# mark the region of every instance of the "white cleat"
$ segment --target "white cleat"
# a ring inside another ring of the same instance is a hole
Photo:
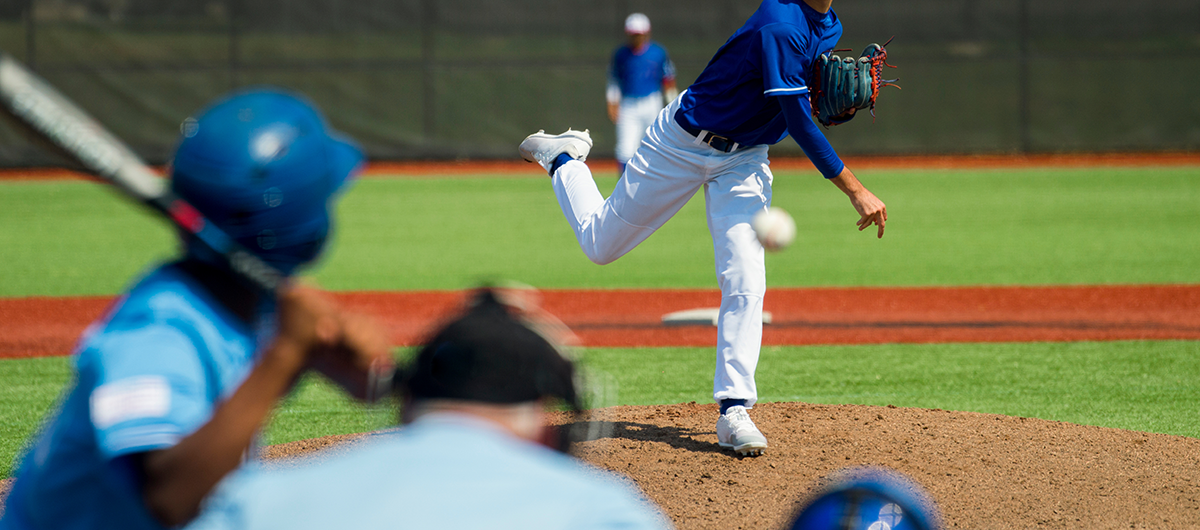
[[[718,420],[716,428],[719,446],[730,449],[742,456],[760,456],[767,447],[767,440],[758,429],[750,418],[745,407],[735,406],[729,408]]]
[[[550,135],[541,130],[528,136],[519,146],[519,152],[525,161],[539,163],[545,170],[549,171],[554,161],[560,154],[565,153],[576,160],[585,161],[593,143],[588,130],[578,131],[570,130],[558,135]]]

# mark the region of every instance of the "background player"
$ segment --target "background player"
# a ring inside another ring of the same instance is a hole
[[[677,97],[674,66],[664,48],[650,38],[651,25],[648,17],[641,13],[633,13],[626,18],[625,25],[627,43],[615,50],[610,68],[606,93],[608,116],[616,125],[616,158],[618,166],[618,174],[623,174],[625,166],[636,151],[641,140],[663,106],[663,97],[668,103]]]
[[[667,221],[702,187],[705,195],[708,226],[713,240],[717,278],[722,296],[719,318],[714,397],[721,406],[716,430],[720,445],[746,455],[760,454],[768,444],[746,412],[758,400],[754,377],[761,345],[763,297],[766,290],[764,250],[751,228],[751,219],[770,205],[772,180],[767,148],[790,134],[824,176],[847,195],[859,216],[858,230],[876,224],[882,238],[887,214],[884,203],[864,187],[841,161],[812,119],[808,81],[817,56],[832,50],[843,32],[830,0],[765,0],[747,22],[720,48],[695,83],[660,113],[610,197],[605,201],[584,162],[592,143],[586,132],[571,131],[555,136],[538,133],[528,136],[518,149],[526,160],[539,162],[550,174],[558,200],[586,255],[597,264],[610,263],[633,249]]]
[[[321,462],[284,468],[251,467],[235,475],[219,489],[190,530],[328,529],[343,528],[362,530],[405,528],[658,529],[671,524],[633,488],[564,454],[569,440],[547,421],[547,406],[564,405],[577,412],[580,408],[572,363],[526,319],[530,306],[518,311],[490,289],[478,292],[469,310],[442,328],[395,379],[404,402],[402,429],[373,436],[368,443]]]
[[[276,295],[254,287],[228,269],[221,259],[195,240],[184,239],[182,259],[152,269],[131,288],[80,339],[75,356],[75,378],[54,416],[49,419],[23,459],[0,526],[4,529],[160,529],[180,525],[195,515],[204,496],[222,477],[242,463],[271,408],[312,362],[344,363],[357,370],[390,367],[390,352],[384,335],[367,320],[341,312],[325,295],[311,288],[285,287]],[[171,188],[243,245],[288,275],[319,257],[330,228],[331,201],[363,160],[358,148],[333,134],[310,104],[287,93],[265,90],[240,94],[217,103],[197,119],[185,121],[173,161]]]

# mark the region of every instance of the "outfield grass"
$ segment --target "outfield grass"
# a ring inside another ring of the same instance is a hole
[[[780,172],[775,179],[775,203],[794,213],[800,230],[796,245],[767,259],[771,286],[875,286],[1058,284],[1200,283],[1200,205],[1200,168],[1140,169],[862,171],[860,176],[889,206],[889,229],[882,241],[854,229],[856,217],[844,196],[813,172]],[[462,289],[493,278],[513,279],[542,288],[714,287],[711,247],[700,197],[650,239],[618,262],[602,267],[589,263],[579,250],[545,178],[496,178],[472,179],[369,179],[358,182],[346,195],[339,211],[340,226],[329,258],[314,274],[324,286],[339,290]],[[176,248],[171,231],[98,185],[80,182],[25,182],[0,184],[0,279],[0,296],[114,294],[151,260],[171,255]],[[599,179],[603,190],[610,190],[616,180],[609,176]]]

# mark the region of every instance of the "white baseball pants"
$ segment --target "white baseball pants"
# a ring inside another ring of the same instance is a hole
[[[585,254],[596,264],[608,264],[629,252],[677,213],[698,190],[704,188],[708,224],[714,247],[716,275],[722,296],[718,325],[714,399],[745,399],[749,408],[758,400],[754,376],[761,346],[763,298],[766,288],[764,250],[750,225],[754,215],[770,206],[772,180],[766,146],[755,146],[725,154],[701,143],[678,125],[673,117],[678,107],[678,99],[659,113],[611,196],[606,201],[600,193],[586,164],[576,161],[565,163],[554,174],[552,180],[558,201]]]
[[[647,96],[635,98],[623,98],[619,106],[619,111],[616,126],[616,137],[615,158],[620,163],[627,163],[633,157],[648,129],[652,125],[663,106],[661,92],[655,92]]]

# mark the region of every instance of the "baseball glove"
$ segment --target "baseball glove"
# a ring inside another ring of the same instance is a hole
[[[870,43],[859,57],[838,57],[834,52],[850,50],[835,50],[819,56],[814,66],[812,88],[810,95],[813,115],[823,126],[837,125],[851,120],[860,109],[869,108],[873,117],[876,99],[881,88],[885,86],[898,86],[893,83],[899,79],[882,79],[883,66],[896,68],[888,63],[886,45],[890,44],[890,39],[882,45]]]

